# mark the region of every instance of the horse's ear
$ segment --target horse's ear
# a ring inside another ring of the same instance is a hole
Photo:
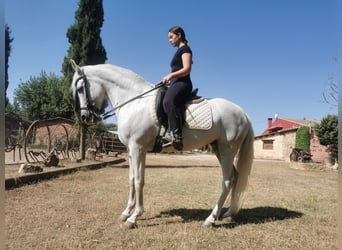
[[[70,63],[75,72],[76,72],[80,75],[84,74],[83,73],[81,69],[76,63],[73,59],[70,59]]]

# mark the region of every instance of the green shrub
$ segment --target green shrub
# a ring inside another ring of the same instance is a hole
[[[310,134],[309,127],[305,126],[299,127],[296,133],[295,145],[295,149],[296,148],[303,150],[307,152],[310,152]]]

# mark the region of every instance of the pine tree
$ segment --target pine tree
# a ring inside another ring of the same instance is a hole
[[[65,95],[69,95],[69,102],[73,103],[69,91],[70,86],[74,72],[70,64],[70,59],[74,59],[79,66],[100,64],[105,62],[107,58],[105,49],[102,44],[102,40],[100,34],[104,19],[104,12],[102,2],[102,0],[80,0],[78,9],[75,14],[75,23],[70,26],[67,32],[67,37],[70,44],[71,44],[68,50],[68,55],[64,58],[64,62],[62,66],[62,71],[65,77],[64,79]],[[80,125],[80,153],[83,160],[85,157],[85,138],[87,133],[87,129],[85,125]],[[80,124],[78,117],[75,115],[78,122]]]

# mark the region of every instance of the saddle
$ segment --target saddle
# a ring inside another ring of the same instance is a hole
[[[168,125],[168,118],[166,113],[163,107],[163,100],[168,87],[164,86],[157,93],[155,104],[155,108],[158,122],[160,122],[162,126],[166,127],[167,129]],[[186,106],[193,103],[199,103],[205,100],[203,97],[197,95],[198,91],[198,88],[195,88],[190,94],[187,98],[184,106],[181,111],[183,118],[182,120],[185,121],[185,114]]]
[[[161,124],[160,132],[155,141],[155,144],[153,149],[152,152],[157,153],[161,152],[161,151],[163,147],[162,139],[164,135],[165,135],[168,128],[168,118],[166,113],[163,107],[163,100],[168,87],[165,86],[158,90],[157,92],[154,107],[156,116],[157,121]],[[184,106],[182,107],[181,112],[181,113],[183,117],[182,121],[184,126],[185,119],[185,115],[186,107],[190,105],[191,104],[200,103],[205,100],[203,97],[197,95],[198,91],[198,88],[195,88],[187,98]]]

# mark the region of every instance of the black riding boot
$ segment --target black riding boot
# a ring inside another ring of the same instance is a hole
[[[180,150],[180,152],[183,148],[182,135],[183,119],[182,115],[180,111],[176,109],[176,110],[173,111],[169,113],[168,112],[169,129],[172,134],[173,138],[173,145],[176,150]]]

